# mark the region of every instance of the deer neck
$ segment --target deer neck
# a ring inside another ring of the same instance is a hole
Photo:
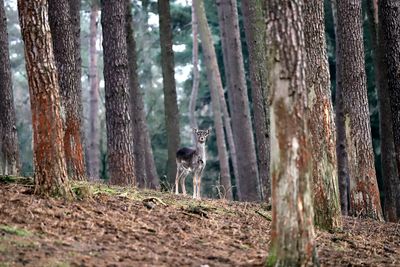
[[[206,152],[205,143],[200,143],[198,142],[196,146],[196,152],[198,156],[200,156],[204,163],[205,161],[206,163]]]

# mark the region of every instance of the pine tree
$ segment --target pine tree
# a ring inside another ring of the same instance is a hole
[[[308,100],[308,111],[307,115],[311,146],[311,153],[313,165],[312,174],[313,199],[315,216],[315,224],[319,227],[329,230],[341,227],[341,219],[339,193],[337,174],[337,160],[335,146],[336,141],[334,120],[330,88],[330,81],[326,48],[324,18],[324,2],[317,0],[309,0],[305,2],[304,11],[304,29],[306,53],[306,81]]]
[[[363,39],[361,15],[361,1],[342,0],[344,1],[337,1],[337,67],[338,74],[337,86],[342,90],[344,127],[344,131],[348,156],[347,162],[349,173],[349,213],[354,216],[361,216],[382,220],[382,213],[374,163],[368,105],[366,82]]]
[[[0,174],[9,175],[18,175],[20,170],[19,161],[18,141],[16,125],[16,117],[13,98],[11,70],[8,42],[7,23],[4,7],[4,1],[0,0]]]
[[[108,164],[109,168],[110,180],[111,184],[128,185],[134,185],[136,181],[133,148],[133,143],[132,122],[130,114],[129,68],[128,63],[125,20],[126,10],[126,5],[125,0],[119,0],[115,1],[109,0],[104,0],[102,8],[101,19],[103,31],[104,67],[105,90],[106,96],[105,102],[106,112],[107,140]]]
[[[317,264],[313,223],[313,209],[310,184],[312,172],[311,165],[311,146],[305,117],[307,93],[306,84],[306,52],[305,47],[303,13],[304,2],[296,0],[269,0],[267,4],[266,18],[268,22],[267,29],[267,58],[270,59],[267,66],[268,74],[268,89],[270,93],[271,155],[272,201],[272,216],[271,243],[267,266],[305,266]]]
[[[46,0],[30,1],[18,0],[18,7],[21,29],[25,47],[26,68],[28,76],[31,106],[33,135],[35,178],[35,193],[43,195],[61,195],[69,200],[73,194],[69,185],[68,180],[63,139],[64,134],[63,131],[61,115],[61,103],[59,91],[59,87],[51,36],[49,24],[47,20],[48,16],[48,4]]]

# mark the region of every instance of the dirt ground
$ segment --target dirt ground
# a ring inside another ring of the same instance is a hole
[[[264,205],[213,200],[194,201],[189,197],[178,196],[152,191],[141,192],[119,188],[112,188],[96,185],[85,188],[91,197],[79,201],[69,202],[53,199],[45,199],[32,195],[32,186],[10,183],[0,183],[0,267],[13,266],[162,266],[263,266],[268,253],[270,230],[269,213]],[[343,218],[344,228],[342,232],[332,233],[317,231],[317,242],[319,259],[322,266],[400,266],[400,224],[384,223],[347,217]]]

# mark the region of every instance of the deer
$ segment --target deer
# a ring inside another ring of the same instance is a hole
[[[201,179],[204,169],[206,165],[206,140],[210,133],[210,129],[204,130],[200,130],[196,128],[193,128],[196,138],[196,145],[195,149],[191,148],[185,147],[180,148],[176,153],[176,157],[177,169],[175,183],[175,194],[179,194],[179,182],[180,182],[182,190],[183,195],[186,195],[185,180],[189,173],[193,173],[193,199],[201,199],[200,192]]]

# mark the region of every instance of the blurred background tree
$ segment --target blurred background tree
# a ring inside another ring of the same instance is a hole
[[[145,113],[155,160],[157,172],[162,180],[166,173],[167,151],[163,96],[157,3],[157,0],[133,0],[132,8],[134,23],[135,38],[137,46],[137,57],[139,80],[143,95]],[[30,104],[24,58],[23,47],[18,18],[16,0],[5,0],[6,13],[8,21],[9,44],[14,91],[14,101],[16,109],[21,167],[21,174],[26,175],[32,175],[33,170],[32,157],[32,134]],[[191,145],[191,133],[188,108],[192,86],[192,49],[193,43],[191,33],[191,1],[179,0],[171,0],[171,11],[173,35],[173,47],[175,55],[175,76],[177,84],[178,105],[180,112],[180,123],[181,145]],[[379,187],[383,188],[381,173],[379,131],[379,121],[370,31],[366,17],[366,7],[363,7],[364,38],[367,82],[372,135],[375,157],[375,163]],[[88,146],[89,134],[90,94],[89,61],[90,14],[92,0],[83,0],[80,11],[81,19],[82,97],[83,103],[83,119],[86,144]],[[105,125],[103,59],[101,26],[98,22],[98,30],[96,48],[98,62],[99,94],[98,116],[99,120],[99,157],[100,165],[99,170],[101,179],[108,179],[106,160],[106,136]],[[202,50],[200,46],[199,53],[200,84],[198,99],[196,105],[196,112],[199,128],[213,128],[213,120],[211,110],[211,98],[204,65],[202,61]],[[214,131],[207,142],[208,160],[203,179],[203,197],[217,197],[217,190],[219,175],[219,166],[215,133]],[[335,65],[335,35],[330,0],[325,0],[325,14],[326,34],[332,90],[332,99],[335,107],[336,70]],[[225,73],[223,61],[217,10],[215,1],[205,0],[204,4],[216,51],[220,73]],[[245,38],[240,0],[238,3],[238,10],[241,39],[249,97],[251,102],[251,85],[249,81],[248,68],[249,58]],[[225,75],[221,76],[225,89],[226,87]],[[234,196],[238,197],[233,187]],[[192,184],[188,183],[189,191]],[[381,199],[384,196],[381,189]],[[234,187],[235,181],[231,180]],[[252,102],[250,108],[252,113]]]

